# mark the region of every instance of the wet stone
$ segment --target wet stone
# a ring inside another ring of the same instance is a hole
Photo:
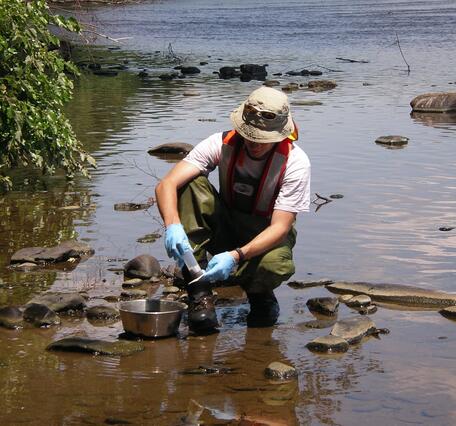
[[[439,311],[440,314],[446,318],[456,320],[456,306],[450,306]]]
[[[308,82],[308,88],[313,91],[318,92],[325,91],[333,89],[337,87],[337,83],[335,81],[331,80],[313,80]]]
[[[265,86],[269,87],[273,87],[280,86],[280,82],[277,80],[267,80],[262,84]]]
[[[56,313],[56,312],[50,309],[46,306],[42,304],[32,303],[27,305],[22,317],[27,321],[38,327],[56,325],[60,324],[60,319]]]
[[[109,295],[107,296],[106,296],[102,299],[104,300],[111,303],[114,303],[119,301],[119,296],[113,295]]]
[[[97,305],[87,309],[86,314],[87,318],[91,320],[112,320],[117,319],[121,316],[118,310],[112,307],[104,305]]]
[[[8,306],[0,308],[0,326],[5,328],[12,329],[18,328],[22,326],[23,314],[19,307],[13,306]]]
[[[233,78],[240,77],[241,73],[241,72],[234,67],[229,66],[225,66],[220,68],[218,73],[220,78],[223,79],[228,79]]]
[[[299,89],[299,85],[296,83],[289,83],[282,87],[282,91],[287,92],[289,92],[294,91]]]
[[[292,100],[291,103],[291,105],[300,106],[319,106],[324,104],[320,101],[312,100]]]
[[[325,315],[331,316],[336,315],[339,307],[339,302],[337,298],[325,297],[320,298],[313,298],[308,300],[306,304],[311,312],[316,312]]]
[[[145,281],[139,278],[135,278],[126,280],[122,283],[122,287],[127,288],[132,288],[141,286],[144,282]]]
[[[316,319],[314,320],[309,320],[299,325],[310,329],[322,329],[331,327],[336,323],[336,319]]]
[[[345,302],[347,306],[357,308],[364,307],[371,304],[372,302],[371,298],[369,296],[365,295],[359,295],[352,297],[348,300]]]
[[[144,345],[139,342],[134,341],[120,340],[114,342],[75,336],[61,339],[48,345],[47,350],[52,351],[84,352],[98,355],[109,355],[113,356],[117,355],[124,356],[132,354],[144,350]]]
[[[376,305],[374,304],[370,304],[372,305],[365,306],[357,309],[358,313],[362,315],[370,315],[376,313],[378,309]]]
[[[165,143],[152,148],[148,150],[149,155],[162,154],[187,154],[193,149],[193,145],[186,143]]]
[[[175,293],[179,293],[181,291],[179,287],[173,286],[166,286],[163,288],[163,292],[164,294]]]
[[[346,352],[349,348],[349,343],[343,338],[330,335],[326,336],[318,337],[305,346],[310,350],[314,352],[323,353],[342,353]]]
[[[409,138],[405,137],[406,136],[392,135],[387,135],[389,136],[384,136],[378,137],[375,141],[375,143],[383,145],[394,146],[402,146],[408,144]]]
[[[410,104],[413,110],[413,111],[424,112],[441,113],[445,112],[456,111],[456,92],[444,92],[442,93],[426,93],[418,96],[413,99]]]
[[[333,194],[329,196],[329,198],[334,199],[340,199],[344,198],[344,195],[340,194]]]
[[[124,203],[118,203],[114,204],[114,210],[117,211],[130,211],[145,210],[149,208],[154,204],[150,202],[144,203],[140,203],[126,202]]]
[[[86,306],[85,299],[78,293],[44,293],[33,298],[28,304],[34,303],[41,304],[46,306],[50,309],[56,312],[73,311],[79,311],[83,310]]]
[[[135,289],[136,290],[126,290],[122,291],[120,296],[121,300],[127,300],[145,298],[148,296],[147,292],[143,290],[139,290]]]
[[[348,301],[354,297],[353,295],[349,294],[343,294],[338,297],[338,300],[343,303],[347,303],[347,301]]]
[[[346,340],[349,344],[353,344],[361,341],[363,337],[373,334],[377,329],[373,321],[366,317],[355,317],[339,321],[336,323],[330,333],[330,335],[342,338]]]
[[[440,227],[439,230],[440,231],[446,232],[451,231],[456,228],[454,227]]]
[[[201,72],[201,70],[200,69],[194,66],[182,66],[180,69],[180,71],[184,74],[190,74],[188,75],[197,74]]]
[[[160,264],[156,258],[147,254],[143,254],[136,257],[125,264],[124,269],[124,274],[125,278],[132,278],[149,279],[155,276],[159,276],[161,272]]]
[[[75,241],[63,241],[60,245],[48,248],[38,247],[23,248],[12,255],[10,263],[12,264],[21,263],[37,263],[41,264],[63,262],[71,258],[79,258],[83,256],[94,254],[94,251],[88,244]]]
[[[266,378],[274,380],[287,380],[295,378],[299,375],[298,374],[295,368],[289,365],[285,364],[281,362],[273,362],[268,365],[268,367],[264,370],[264,374]]]
[[[287,283],[288,286],[295,289],[305,289],[320,286],[324,286],[330,284],[331,284],[335,281],[327,279],[326,279],[323,279],[319,280],[297,281],[291,281]]]

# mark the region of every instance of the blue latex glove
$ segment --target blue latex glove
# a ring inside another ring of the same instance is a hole
[[[178,263],[181,268],[184,263],[181,256],[186,251],[191,249],[190,243],[182,225],[180,224],[171,224],[166,228],[165,237],[165,246],[168,256],[174,258]]]
[[[209,262],[207,266],[205,274],[201,277],[201,281],[223,281],[227,279],[236,266],[236,262],[233,256],[227,251],[222,253],[215,255]]]

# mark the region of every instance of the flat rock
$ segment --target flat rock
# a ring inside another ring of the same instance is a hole
[[[331,284],[335,281],[327,279],[326,279],[320,279],[322,280],[318,280],[296,281],[291,281],[287,283],[288,286],[295,289],[305,289],[320,286],[324,286],[330,284]]]
[[[375,143],[382,145],[393,146],[403,146],[407,144],[408,144],[409,140],[407,137],[398,135],[389,135],[387,136],[382,136],[378,137],[375,141]]]
[[[264,81],[263,85],[269,87],[273,87],[280,86],[280,82],[277,80],[268,80]]]
[[[337,298],[325,297],[319,298],[313,298],[308,300],[306,304],[311,312],[316,312],[325,315],[331,316],[336,315],[339,307],[339,302]]]
[[[23,314],[20,308],[16,306],[8,306],[0,308],[0,326],[6,328],[11,329],[15,329],[21,327],[23,319]]]
[[[309,81],[307,87],[311,90],[317,92],[325,91],[335,89],[333,88],[337,87],[337,83],[335,81],[331,80],[311,80],[313,81]]]
[[[443,316],[447,318],[456,320],[456,306],[452,306],[443,309],[438,312]]]
[[[118,203],[114,204],[114,210],[117,211],[129,211],[146,210],[152,206],[154,202],[136,203],[130,202],[126,202],[124,203]]]
[[[124,277],[129,278],[150,279],[150,278],[159,276],[161,272],[160,264],[156,258],[147,254],[143,254],[136,257],[128,262],[124,266]]]
[[[357,308],[364,307],[372,303],[372,299],[369,296],[365,295],[360,295],[352,297],[345,302],[347,306]]]
[[[51,351],[85,352],[100,355],[109,355],[113,356],[118,355],[123,356],[130,355],[136,352],[143,351],[144,349],[144,345],[136,341],[127,341],[119,340],[114,342],[95,339],[92,339],[76,336],[61,339],[48,345],[46,349]]]
[[[362,282],[344,282],[335,282],[325,287],[330,291],[337,294],[365,294],[371,297],[373,301],[396,304],[407,306],[431,308],[450,306],[456,305],[456,295],[440,291],[411,286],[392,284],[374,284]]]
[[[323,353],[342,353],[346,352],[349,348],[349,343],[343,338],[331,335],[326,336],[318,337],[305,346],[310,350],[314,352]]]
[[[139,278],[134,278],[126,280],[122,283],[122,287],[125,288],[133,288],[138,287],[144,284],[145,281]]]
[[[63,262],[71,258],[80,258],[80,257],[93,254],[94,250],[86,243],[74,241],[65,241],[57,246],[48,248],[38,247],[23,248],[12,255],[10,263],[12,264],[19,263],[32,263],[39,264]]]
[[[192,150],[194,146],[190,144],[186,143],[165,143],[152,148],[148,150],[149,155],[162,154],[187,154]]]
[[[122,291],[120,296],[121,300],[126,300],[137,299],[146,298],[148,294],[146,291],[142,290],[135,289],[133,290],[126,290]]]
[[[23,313],[23,318],[27,321],[38,327],[56,325],[60,324],[60,319],[55,311],[51,310],[48,306],[42,304],[34,303],[29,303]]]
[[[377,329],[373,321],[366,317],[356,317],[352,318],[341,320],[336,323],[332,329],[330,333],[331,336],[339,337],[346,340],[349,344],[353,344],[359,342],[363,337],[374,333]]]
[[[97,305],[87,309],[86,314],[87,318],[91,320],[114,320],[119,318],[120,314],[118,310],[112,307],[104,305]]]
[[[53,311],[58,312],[71,311],[78,311],[83,310],[86,306],[85,299],[78,293],[44,293],[33,298],[29,303],[30,304],[34,303],[41,304],[46,306]]]
[[[413,110],[417,112],[426,112],[441,113],[453,111],[456,111],[456,92],[448,92],[444,93],[426,93],[418,96],[413,99],[410,104]]]
[[[298,106],[319,106],[324,104],[320,101],[312,100],[292,100],[291,103],[291,105]]]
[[[295,368],[289,365],[285,364],[281,362],[273,362],[268,365],[264,371],[264,374],[266,378],[274,380],[289,380],[297,377],[298,374]]]
[[[164,286],[163,291],[164,294],[177,293],[179,293],[181,291],[179,287],[173,286]]]

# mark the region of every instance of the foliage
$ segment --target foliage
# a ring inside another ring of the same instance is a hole
[[[54,174],[57,168],[62,168],[70,179],[78,171],[88,176],[87,165],[95,166],[95,160],[83,150],[62,110],[63,105],[71,99],[73,84],[67,74],[77,75],[78,71],[74,65],[64,60],[56,49],[59,44],[58,38],[50,33],[49,26],[53,25],[72,32],[80,32],[79,23],[74,19],[51,14],[44,0],[0,0],[0,184],[10,188],[11,182],[8,172],[15,167],[30,166],[41,169],[45,173]]]

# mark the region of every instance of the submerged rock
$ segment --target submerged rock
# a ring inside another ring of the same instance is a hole
[[[308,300],[306,304],[311,312],[316,312],[325,315],[331,316],[336,315],[339,307],[339,302],[337,298],[325,297],[319,298],[313,298]]]
[[[300,89],[299,88],[299,85],[296,83],[289,83],[282,87],[282,91],[287,92],[289,92]]]
[[[156,241],[157,239],[161,238],[161,234],[159,233],[150,233],[152,234],[147,234],[142,237],[138,238],[136,241],[140,243],[152,243]]]
[[[456,295],[434,290],[430,290],[412,286],[399,285],[393,284],[374,284],[359,282],[336,282],[325,287],[330,291],[339,294],[366,294],[374,301],[419,307],[442,307],[456,305]]]
[[[416,97],[412,100],[410,104],[413,110],[417,112],[426,112],[441,113],[453,111],[456,111],[456,92],[448,92],[446,93],[428,93],[420,95]]]
[[[97,305],[87,309],[86,314],[87,318],[91,320],[114,320],[120,318],[120,314],[118,310],[112,307],[104,305]]]
[[[179,69],[182,73],[183,74],[187,74],[191,75],[200,73],[201,71],[198,67],[192,66],[183,66]]]
[[[336,319],[313,319],[315,320],[310,320],[303,323],[300,323],[299,326],[300,326],[311,329],[322,329],[331,327],[336,323]]]
[[[377,329],[373,321],[366,317],[355,317],[353,318],[345,319],[337,322],[332,329],[330,333],[331,336],[339,337],[346,340],[349,344],[353,344],[361,341],[363,337],[374,334],[376,333]]]
[[[61,339],[48,345],[46,349],[50,351],[86,352],[98,355],[109,355],[113,356],[118,355],[123,356],[130,355],[136,352],[143,351],[145,346],[140,342],[134,341],[119,340],[114,342],[95,339],[91,339],[83,337],[75,336]]]
[[[320,279],[322,280],[318,280],[296,281],[291,281],[287,283],[288,286],[294,289],[305,289],[320,286],[324,286],[330,284],[331,284],[335,281],[327,279],[326,279]]]
[[[337,336],[330,335],[326,336],[318,337],[305,346],[310,350],[314,352],[323,353],[342,353],[346,352],[349,348],[349,343],[344,339]]]
[[[218,375],[231,374],[236,372],[235,368],[224,367],[214,366],[200,366],[196,368],[186,369],[181,372],[181,374],[188,375]]]
[[[201,95],[200,92],[199,92],[195,90],[187,90],[183,92],[183,96],[188,97],[195,96],[199,96]]]
[[[308,82],[308,88],[313,91],[317,92],[331,90],[337,87],[337,83],[335,81],[331,80],[313,80]]]
[[[43,305],[47,306],[51,310],[56,312],[73,311],[78,311],[83,310],[86,306],[85,299],[78,293],[44,293],[33,298],[29,303],[30,304],[34,303]]]
[[[291,105],[300,106],[319,106],[324,104],[320,101],[312,100],[292,100],[291,103]]]
[[[161,272],[160,264],[156,258],[147,254],[143,254],[136,257],[125,264],[124,269],[124,277],[129,278],[150,279],[150,278],[159,276]]]
[[[167,143],[159,145],[148,150],[148,155],[163,154],[187,154],[192,150],[194,146],[190,144],[186,143],[182,143],[176,142],[178,143]]]
[[[60,324],[60,319],[55,311],[51,310],[48,306],[41,304],[35,303],[31,303],[27,305],[22,317],[27,321],[38,327],[56,325]]]
[[[263,85],[269,87],[273,87],[280,86],[280,82],[277,80],[268,80],[264,81]]]
[[[74,241],[65,241],[56,246],[48,248],[38,247],[23,248],[12,255],[10,263],[12,264],[19,263],[29,263],[41,264],[63,262],[71,258],[80,258],[83,256],[94,254],[94,250],[86,243]]]
[[[264,374],[266,378],[274,380],[289,380],[297,377],[298,373],[294,367],[287,365],[281,362],[273,362],[268,365],[268,367],[264,370]]]
[[[137,299],[146,298],[148,295],[147,291],[136,289],[132,290],[125,290],[121,292],[120,296],[121,300],[126,300]]]
[[[375,143],[382,145],[386,145],[392,147],[403,146],[407,144],[408,144],[409,138],[408,138],[404,136],[394,135],[387,135],[389,136],[384,136],[378,137],[375,141]]]
[[[8,306],[0,308],[0,326],[6,328],[11,329],[15,329],[21,327],[23,319],[23,314],[20,308],[16,306]]]
[[[117,211],[130,211],[145,210],[149,208],[153,205],[153,202],[141,203],[126,202],[124,203],[118,203],[114,204],[114,210]]]

